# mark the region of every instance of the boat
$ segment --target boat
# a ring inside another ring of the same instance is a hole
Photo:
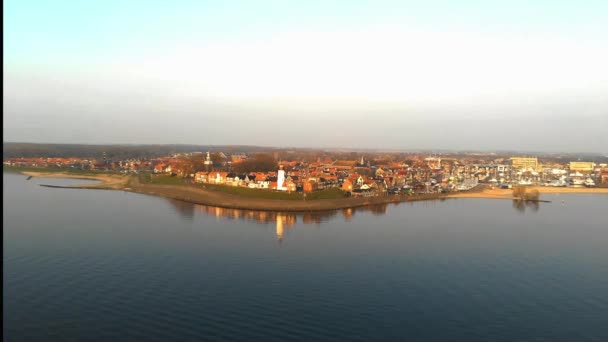
[[[529,180],[520,180],[518,184],[521,185],[525,186],[532,185],[532,182]]]
[[[593,187],[595,186],[595,182],[590,178],[587,178],[584,182],[583,184],[587,187]]]
[[[578,186],[585,185],[585,180],[584,180],[580,178],[572,178],[570,182],[572,186]]]
[[[555,187],[565,187],[567,184],[564,180],[558,179],[547,183],[546,186]]]

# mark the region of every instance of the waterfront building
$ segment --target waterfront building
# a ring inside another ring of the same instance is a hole
[[[569,166],[570,171],[588,172],[587,173],[594,171],[595,163],[591,162],[571,162],[570,161]]]
[[[539,166],[538,159],[537,157],[511,157],[510,160],[511,160],[513,169],[524,169],[537,170]]]
[[[608,184],[608,169],[604,169],[606,170],[602,170],[600,174],[600,182],[603,184]]]

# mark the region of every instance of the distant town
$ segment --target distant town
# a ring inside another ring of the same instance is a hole
[[[347,153],[320,153],[306,155],[282,152],[245,152],[199,151],[177,153],[163,157],[118,159],[106,157],[104,152],[98,159],[80,158],[16,157],[3,159],[3,166],[13,168],[25,168],[90,171],[139,175],[140,179],[149,181],[171,178],[188,183],[218,185],[282,192],[313,193],[317,191],[335,188],[340,189],[349,196],[364,197],[391,194],[442,193],[468,191],[483,183],[493,188],[508,189],[518,185],[556,187],[608,187],[608,163],[580,160],[558,160],[527,155],[501,156],[490,154],[483,155],[417,154]]]

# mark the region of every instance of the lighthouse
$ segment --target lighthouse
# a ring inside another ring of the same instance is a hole
[[[277,190],[284,191],[287,189],[284,187],[285,177],[285,172],[283,169],[283,165],[280,165],[279,168],[277,175]]]

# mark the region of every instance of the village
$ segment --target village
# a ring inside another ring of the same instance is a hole
[[[114,160],[104,157],[100,160],[77,158],[12,158],[3,160],[4,166],[10,167],[89,171],[147,175],[152,179],[163,177],[173,177],[193,184],[227,186],[273,191],[309,193],[325,189],[336,188],[343,190],[347,196],[368,196],[468,191],[481,184],[504,189],[519,185],[563,187],[608,187],[608,164],[580,161],[557,162],[528,156],[516,156],[505,158],[478,157],[474,155],[459,157],[413,154],[401,159],[363,154],[356,159],[333,159],[331,155],[319,156],[316,161],[293,160],[278,158],[269,154],[235,153],[227,154],[217,151],[213,153],[205,152],[181,153],[161,158]],[[254,163],[263,157],[265,164]]]

